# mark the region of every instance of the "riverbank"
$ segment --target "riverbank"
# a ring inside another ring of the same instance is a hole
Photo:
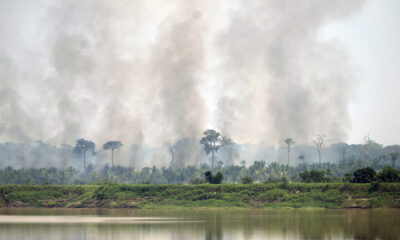
[[[197,185],[138,185],[120,184],[98,185],[76,185],[72,186],[58,185],[0,185],[0,207],[40,207],[47,208],[51,207],[64,208],[135,208],[142,209],[165,208],[400,208],[400,183],[359,184],[341,183],[272,183],[268,184],[231,184],[211,185],[207,184]]]

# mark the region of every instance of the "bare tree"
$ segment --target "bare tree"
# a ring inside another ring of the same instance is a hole
[[[345,159],[346,152],[350,146],[347,144],[343,142],[340,142],[333,145],[333,147],[339,151],[341,155],[341,160],[344,161]]]
[[[319,163],[321,166],[322,160],[322,150],[324,143],[326,139],[325,135],[317,135],[313,141],[313,144],[315,144],[318,152],[319,159]]]
[[[175,158],[173,146],[169,146],[169,149],[171,156],[170,166],[173,167],[174,167]]]
[[[291,145],[295,144],[295,141],[290,138],[286,138],[288,139],[285,139],[285,143],[286,143],[288,147],[288,150],[287,161],[288,159],[287,164],[287,168],[289,168],[290,158],[290,149]]]
[[[369,154],[369,148],[371,141],[371,140],[369,136],[369,132],[363,139],[364,153],[364,162],[366,165],[368,160]]]

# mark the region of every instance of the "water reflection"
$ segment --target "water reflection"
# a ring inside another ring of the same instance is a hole
[[[400,214],[400,210],[269,210],[265,211],[259,210],[187,210],[183,211],[165,210],[138,211],[133,210],[89,209],[0,209],[0,239],[56,239],[106,240],[113,239],[218,239],[400,239]]]

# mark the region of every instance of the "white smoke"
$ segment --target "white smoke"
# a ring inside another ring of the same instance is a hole
[[[358,0],[312,0],[290,1],[286,0],[222,1],[152,1],[136,0],[100,1],[82,0],[59,1],[41,0],[30,1],[16,0],[0,0],[0,141],[31,142],[38,139],[51,144],[73,143],[77,138],[82,137],[92,140],[100,147],[107,140],[121,140],[125,145],[124,150],[130,152],[130,144],[161,146],[168,141],[172,144],[185,137],[199,139],[203,130],[214,127],[231,137],[236,142],[265,142],[269,144],[282,144],[283,139],[290,136],[298,142],[307,143],[316,134],[324,133],[333,141],[345,140],[349,125],[347,108],[354,81],[352,70],[345,53],[333,44],[318,39],[318,31],[329,21],[344,19],[357,11],[364,1]],[[161,156],[170,161],[169,152],[167,148]],[[121,158],[130,160],[131,154],[121,152]]]

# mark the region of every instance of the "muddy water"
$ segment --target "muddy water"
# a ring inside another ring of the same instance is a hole
[[[127,239],[400,239],[400,210],[137,210],[115,209],[0,209],[0,239],[16,240],[23,239],[51,239],[55,240],[74,239],[90,240]]]

